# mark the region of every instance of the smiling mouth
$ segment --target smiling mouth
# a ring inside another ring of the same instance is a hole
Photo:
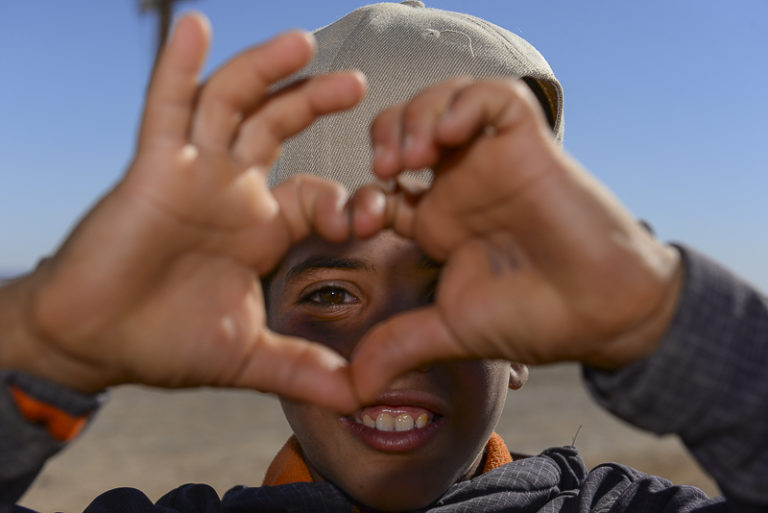
[[[428,444],[441,430],[448,420],[443,416],[421,407],[408,406],[378,405],[363,408],[351,416],[340,419],[352,435],[369,447],[377,451],[387,453],[402,453],[416,450]]]

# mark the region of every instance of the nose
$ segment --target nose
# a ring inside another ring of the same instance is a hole
[[[429,304],[427,300],[391,291],[382,302],[367,313],[357,326],[350,328],[343,333],[338,333],[334,345],[336,350],[343,356],[349,360],[356,346],[369,330],[378,324],[384,322],[400,313]],[[423,366],[418,372],[428,372],[432,366]]]

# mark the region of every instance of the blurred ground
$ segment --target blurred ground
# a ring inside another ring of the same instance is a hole
[[[270,459],[290,434],[277,401],[273,397],[251,392],[202,390],[178,392],[157,391],[139,387],[124,387],[114,391],[110,401],[83,436],[74,444],[51,461],[20,503],[41,512],[79,512],[98,494],[114,487],[129,486],[141,489],[153,500],[178,485],[190,482],[203,482],[213,485],[221,494],[235,484],[259,485]],[[569,445],[581,425],[576,444],[589,468],[606,461],[618,461],[647,472],[665,476],[679,484],[693,484],[712,494],[718,493],[714,483],[705,476],[674,437],[657,438],[629,427],[598,408],[587,395],[582,386],[578,368],[570,364],[533,369],[529,383],[519,392],[510,393],[502,420],[497,430],[514,452],[537,453],[548,446]]]

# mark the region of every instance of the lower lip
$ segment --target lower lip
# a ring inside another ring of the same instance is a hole
[[[444,417],[435,418],[431,423],[424,427],[401,432],[393,431],[380,431],[358,423],[348,417],[341,417],[340,421],[350,432],[368,446],[378,451],[390,453],[403,453],[419,449],[431,441],[446,422]]]

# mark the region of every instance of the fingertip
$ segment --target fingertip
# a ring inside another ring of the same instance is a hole
[[[365,75],[361,72],[357,70],[345,70],[331,73],[326,77],[333,80],[332,99],[333,110],[338,110],[350,108],[360,102],[367,92],[367,81]]]
[[[306,65],[311,60],[317,51],[317,42],[315,37],[312,33],[302,29],[291,29],[275,37],[273,41],[280,41],[295,47],[295,49],[292,53],[297,53]]]
[[[171,37],[168,44],[181,49],[192,50],[199,50],[199,46],[206,44],[210,39],[212,32],[212,28],[209,20],[204,14],[198,11],[187,11],[181,15],[176,22]]]
[[[360,405],[356,392],[351,385],[350,371],[348,363],[345,359],[336,353],[326,354],[325,366],[328,374],[328,380],[324,383],[315,380],[316,387],[310,392],[315,396],[310,399],[316,403],[344,414],[353,413]]]
[[[402,155],[403,166],[408,169],[420,169],[430,167],[437,163],[440,155],[440,149],[435,143],[434,138],[420,134],[406,134],[403,140]]]
[[[360,91],[361,96],[363,96],[367,93],[368,87],[368,82],[367,77],[362,71],[354,69],[349,72],[356,78],[359,85]]]
[[[358,402],[362,404],[370,404],[386,387],[396,376],[406,370],[397,365],[393,358],[398,352],[393,350],[391,327],[391,322],[386,321],[371,329],[357,345],[350,356],[348,370],[351,383]]]
[[[209,34],[212,32],[212,27],[210,21],[206,15],[200,11],[194,10],[190,10],[185,12],[181,15],[180,19],[188,19],[190,23],[195,23],[200,31]]]
[[[376,186],[370,185],[361,188],[356,192],[351,202],[352,227],[354,235],[359,238],[366,238],[370,237],[385,227],[387,223],[387,198],[384,192]]]
[[[376,176],[385,179],[393,178],[400,171],[399,159],[396,151],[389,147],[382,144],[375,144],[373,150],[373,171]]]
[[[237,386],[249,386],[296,400],[308,401],[326,408],[345,413],[354,411],[358,406],[356,395],[352,388],[348,361],[339,354],[326,347],[298,338],[267,332],[268,350],[262,352],[249,370],[253,370],[253,375],[244,374]]]
[[[308,45],[313,52],[317,50],[317,42],[316,38],[312,32],[302,29],[294,29],[292,32],[297,34],[303,37],[306,41]]]
[[[312,218],[307,220],[309,224],[314,226],[318,233],[324,238],[333,242],[341,242],[349,238],[350,228],[350,214],[347,190],[339,184],[328,182],[318,182],[318,188],[327,187],[325,191],[319,190]]]
[[[350,375],[352,386],[356,400],[360,404],[371,404],[386,386],[389,380],[382,380],[374,374],[358,369],[353,361],[350,371]]]

